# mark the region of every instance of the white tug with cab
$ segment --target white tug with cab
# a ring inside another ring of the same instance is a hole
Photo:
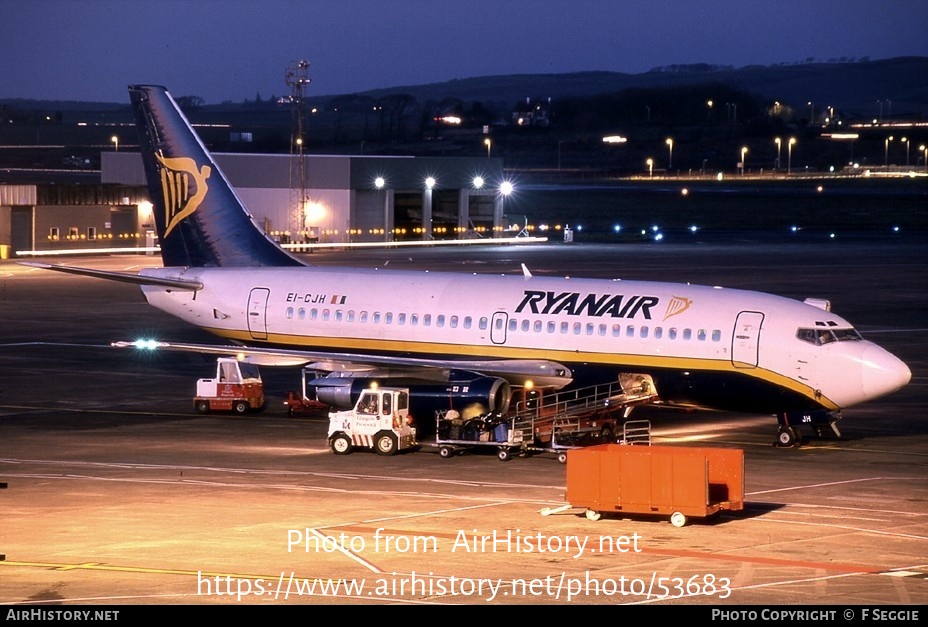
[[[333,411],[329,413],[328,445],[335,454],[342,455],[348,454],[356,447],[372,449],[381,455],[390,455],[417,446],[416,433],[412,418],[409,414],[409,388],[383,387],[373,386],[362,391],[354,408],[343,411]]]

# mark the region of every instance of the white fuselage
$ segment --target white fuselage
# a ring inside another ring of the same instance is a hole
[[[609,371],[674,373],[677,380],[735,377],[830,410],[846,407],[892,392],[909,382],[910,372],[900,360],[878,346],[859,337],[848,322],[822,308],[794,300],[757,292],[685,284],[633,281],[332,268],[170,268],[147,270],[144,275],[199,280],[205,288],[195,292],[148,286],[142,288],[150,304],[220,336],[247,344],[357,353],[389,354],[457,360],[504,359],[548,360],[577,368],[597,368]],[[810,340],[816,330],[845,330],[844,340],[819,343]]]

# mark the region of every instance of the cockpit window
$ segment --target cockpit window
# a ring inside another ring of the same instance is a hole
[[[797,330],[797,338],[806,342],[817,345],[823,345],[838,341],[854,341],[863,339],[854,328],[836,329],[808,328],[801,328]]]

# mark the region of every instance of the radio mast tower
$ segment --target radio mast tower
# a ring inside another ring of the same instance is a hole
[[[309,60],[300,60],[289,65],[286,72],[286,83],[290,89],[290,96],[292,120],[291,130],[289,183],[290,187],[290,209],[288,229],[299,241],[304,238],[306,227],[305,223],[307,199],[307,184],[304,155],[306,143],[306,101],[304,93],[311,81],[308,77]]]

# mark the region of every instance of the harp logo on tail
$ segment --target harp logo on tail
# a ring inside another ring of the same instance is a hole
[[[693,301],[685,297],[673,296],[668,304],[665,314],[664,319],[665,320],[675,315],[681,314],[690,307]]]
[[[158,161],[162,164],[161,175],[161,182],[164,199],[165,217],[165,237],[169,234],[176,225],[195,211],[204,199],[208,189],[207,180],[211,174],[211,166],[205,165],[198,170],[196,162],[190,157],[166,158],[156,155]]]

